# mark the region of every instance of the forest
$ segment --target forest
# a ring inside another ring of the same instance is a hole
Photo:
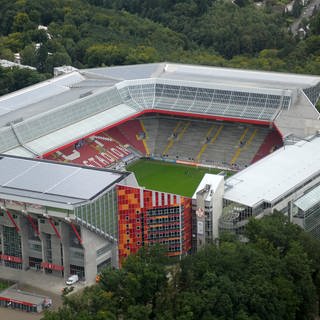
[[[35,79],[40,80],[52,76],[54,66],[69,65],[79,68],[156,62],[164,61],[288,72],[320,74],[320,13],[315,13],[310,21],[303,20],[307,33],[305,38],[301,39],[288,31],[290,24],[293,20],[293,13],[284,13],[285,0],[266,0],[258,4],[252,0],[89,0],[20,0],[14,1],[0,0],[0,59],[14,60],[14,54],[20,53],[21,63],[35,67],[37,71],[26,71],[31,85]],[[0,82],[0,94],[6,93],[18,88],[16,70],[3,71],[1,67],[0,72],[13,80],[7,87],[5,81]],[[39,25],[47,27],[42,29]]]
[[[288,222],[286,217],[277,213],[258,220],[253,218],[247,226],[245,232],[248,242],[240,242],[232,235],[223,235],[218,245],[209,245],[199,252],[172,263],[162,253],[162,247],[143,248],[138,254],[129,256],[121,270],[106,269],[102,272],[99,283],[87,288],[82,292],[64,296],[64,305],[56,312],[47,311],[43,320],[99,320],[106,319],[111,320],[122,319],[139,320],[143,319],[180,320],[259,320],[314,319],[318,312],[318,303],[320,283],[320,244],[299,227]]]

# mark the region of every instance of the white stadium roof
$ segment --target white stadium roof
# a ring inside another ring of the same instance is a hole
[[[1,199],[28,202],[32,199],[32,203],[71,209],[75,206],[91,200],[97,197],[111,186],[130,173],[104,169],[89,168],[73,165],[40,160],[4,156],[0,156],[0,193]]]
[[[251,207],[258,205],[262,201],[273,203],[294,190],[310,179],[320,174],[320,137],[318,136],[309,141],[304,140],[292,145],[287,145],[283,147],[226,180],[226,187],[224,199]]]
[[[199,191],[204,189],[207,185],[210,186],[210,190],[208,190],[208,192],[207,196],[205,200],[210,202],[212,200],[213,192],[214,194],[217,190],[220,184],[224,182],[224,177],[223,175],[211,174],[206,173],[203,177],[200,183],[197,188],[192,197],[192,199],[196,199],[197,195],[197,194]]]
[[[285,136],[293,133],[301,137],[313,134],[320,126],[318,120],[319,114],[313,105],[320,95],[320,77],[302,75],[197,66],[167,63],[156,63],[128,66],[110,67],[78,70],[43,82],[4,96],[0,97],[0,152],[28,156],[43,155],[74,141],[132,117],[148,112],[160,112],[178,115],[205,117],[223,120],[269,124],[274,123]]]

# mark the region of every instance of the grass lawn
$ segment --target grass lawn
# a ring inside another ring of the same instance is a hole
[[[128,166],[127,165],[127,170],[135,173],[137,179],[140,186],[150,189],[172,193],[174,193],[190,197],[192,196],[198,185],[205,173],[210,173],[215,174],[220,172],[222,170],[218,169],[197,168],[191,166],[181,165],[159,161],[147,160],[140,160]]]
[[[9,287],[12,285],[14,284],[10,281],[6,280],[4,280],[0,279],[0,292]]]

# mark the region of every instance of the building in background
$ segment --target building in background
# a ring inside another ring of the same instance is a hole
[[[224,191],[224,176],[222,175],[205,174],[202,180],[198,186],[192,198],[193,218],[193,247],[194,251],[201,249],[205,244],[212,243],[219,237],[219,232],[218,225],[222,210]]]

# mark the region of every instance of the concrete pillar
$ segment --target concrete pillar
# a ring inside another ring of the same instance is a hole
[[[61,242],[59,238],[55,235],[52,235],[51,238],[52,256],[52,263],[61,266],[62,264],[62,257]],[[62,272],[53,270],[52,273],[53,274],[57,276],[62,276]]]
[[[85,278],[88,283],[94,283],[97,274],[96,255],[96,248],[95,241],[94,241],[96,237],[95,234],[83,227],[81,227],[81,234],[83,243],[84,251]]]
[[[0,225],[0,232],[1,246],[1,251],[3,254],[4,250],[4,242],[3,231],[3,227],[4,226]]]
[[[117,268],[118,270],[119,266],[119,255],[118,246],[118,242],[115,242],[112,248],[112,252],[111,263],[112,267]]]
[[[70,274],[70,249],[69,251],[70,245],[70,238],[69,227],[68,223],[62,222],[61,223],[61,234],[62,240],[61,238],[62,250],[63,258],[64,274],[64,278],[67,279]]]
[[[29,267],[29,246],[28,237],[29,239],[28,230],[28,222],[26,217],[22,215],[20,215],[19,218],[18,226],[20,229],[19,234],[20,232],[21,241],[22,261],[23,259],[22,268],[23,270],[27,270]]]
[[[45,252],[46,252],[46,248],[45,233],[44,232],[40,232],[40,237],[42,252],[42,262],[45,262],[46,261],[46,257]],[[45,270],[43,267],[42,272],[45,272]]]

